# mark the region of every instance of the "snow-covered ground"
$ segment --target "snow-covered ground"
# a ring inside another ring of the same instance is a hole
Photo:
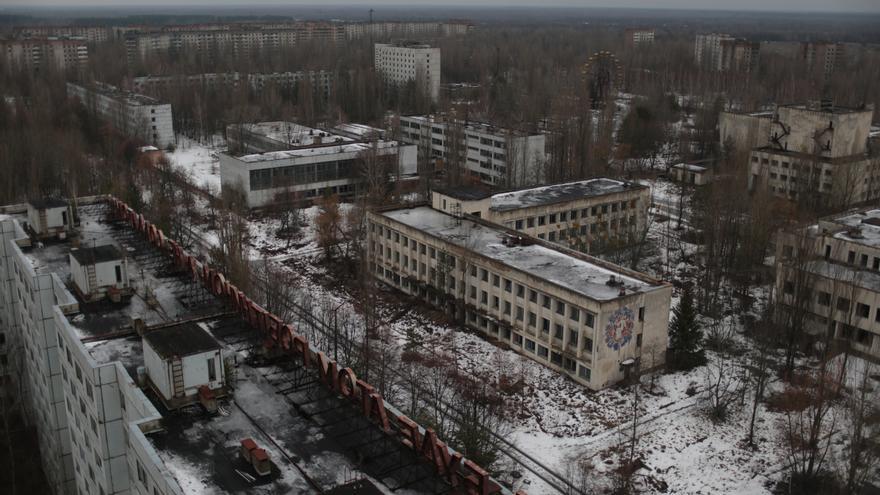
[[[214,195],[219,195],[220,189],[219,152],[224,151],[226,147],[222,139],[216,136],[212,143],[200,143],[178,134],[178,143],[175,151],[166,154],[174,168],[183,171],[191,178],[194,185]]]

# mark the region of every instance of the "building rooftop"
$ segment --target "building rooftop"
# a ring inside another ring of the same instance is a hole
[[[716,159],[712,158],[706,158],[708,159],[695,160],[687,162],[683,162],[673,165],[673,169],[674,168],[682,169],[695,172],[703,172],[709,169],[714,167],[718,163]]]
[[[161,105],[162,103],[155,98],[145,95],[127,91],[105,83],[95,82],[93,86],[80,86],[87,89],[124,103],[131,106],[146,106]]]
[[[122,253],[113,245],[102,245],[97,247],[75,248],[70,249],[70,255],[81,265],[91,265],[123,259]]]
[[[209,333],[199,326],[193,323],[184,323],[149,331],[144,334],[144,339],[160,357],[169,358],[176,356],[182,357],[218,349],[220,345]]]
[[[338,154],[347,153],[358,153],[369,150],[373,145],[372,143],[361,143],[351,142],[347,144],[315,147],[277,151],[245,155],[238,157],[238,160],[248,163],[279,160],[293,158],[309,157]],[[399,147],[397,141],[379,141],[375,143],[378,150],[385,150]]]
[[[607,284],[612,277],[621,282],[626,293],[650,291],[662,287],[663,283],[591,257],[570,251],[530,238],[525,243],[511,246],[505,244],[505,237],[509,235],[519,236],[523,235],[489,223],[465,218],[457,218],[426,206],[385,211],[381,213],[385,217],[474,252],[492,260],[595,300],[602,301],[614,300],[620,297],[621,286]]]
[[[280,121],[245,124],[245,130],[250,133],[262,136],[290,149],[320,145],[340,144],[353,142],[353,139],[343,136],[332,134],[326,131],[297,124],[292,122]]]
[[[42,209],[63,207],[67,207],[69,203],[68,200],[63,199],[59,198],[45,198],[41,199],[29,200],[28,203],[33,207],[38,210]]]
[[[217,313],[222,306],[212,298],[197,297],[192,288],[195,284],[190,278],[184,283],[175,276],[179,273],[166,269],[156,270],[157,254],[149,245],[131,237],[131,232],[123,223],[107,219],[108,206],[103,203],[79,204],[78,213],[81,220],[77,235],[78,249],[72,237],[62,241],[53,240],[22,247],[22,251],[37,274],[55,273],[71,294],[75,294],[71,283],[70,256],[85,264],[92,264],[92,254],[99,260],[127,258],[130,283],[134,293],[132,297],[119,303],[103,300],[95,302],[79,301],[78,311],[67,314],[68,321],[81,338],[91,341],[122,332],[133,333],[133,321],[139,319],[148,327],[182,319]],[[23,215],[10,215],[21,222],[27,220]]]
[[[638,184],[606,178],[597,178],[588,180],[543,186],[496,194],[491,197],[491,209],[498,211],[506,211],[523,208],[541,206],[591,197],[601,196],[618,193],[633,189],[642,189],[647,187]]]
[[[826,226],[826,222],[839,227],[839,231],[833,234],[834,237],[842,240],[873,247],[880,247],[880,209],[867,209],[825,218],[822,222]]]
[[[527,133],[517,129],[500,127],[489,123],[473,121],[458,121],[464,131],[468,131],[489,134],[497,137],[509,134],[518,136],[531,135],[540,135],[540,133]],[[425,116],[423,115],[413,115],[411,116],[404,116],[400,117],[410,120],[413,120],[425,125],[449,125],[451,122],[441,116],[436,117],[432,115]]]
[[[833,104],[833,102],[811,102],[806,104],[802,103],[787,104],[779,105],[780,108],[790,108],[798,110],[834,114],[843,114],[858,113],[873,112],[873,105],[867,105],[860,107],[847,107]]]

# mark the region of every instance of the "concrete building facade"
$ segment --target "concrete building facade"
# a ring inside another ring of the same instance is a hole
[[[294,72],[270,73],[208,73],[188,75],[144,76],[132,78],[134,92],[150,94],[160,94],[164,91],[181,88],[191,88],[207,90],[218,88],[232,89],[246,86],[256,93],[260,93],[268,87],[274,87],[286,90],[293,90],[307,80],[313,89],[321,95],[324,100],[329,98],[335,77],[333,73],[326,71],[298,71]]]
[[[799,200],[819,201],[833,207],[843,207],[880,198],[880,161],[868,155],[868,141],[873,113],[873,107],[857,108],[837,107],[828,102],[805,105],[793,105],[777,106],[765,144],[751,151],[749,189],[764,187],[778,197]]]
[[[405,293],[418,297],[455,315],[468,326],[510,345],[514,350],[596,391],[624,379],[635,366],[652,367],[662,364],[665,358],[671,285],[474,217],[456,217],[426,206],[368,212],[368,256],[370,270],[377,279]]]
[[[718,125],[721,145],[725,146],[730,145],[735,153],[739,154],[746,153],[757,147],[764,146],[767,142],[775,112],[768,111],[744,113],[727,111],[722,111],[719,115]]]
[[[0,40],[0,49],[5,57],[5,62],[9,67],[18,68],[29,71],[54,70],[63,71],[84,69],[88,63],[89,59],[88,45],[85,41],[73,39],[40,38],[38,39],[6,40]]]
[[[148,143],[160,148],[166,148],[176,142],[173,125],[171,105],[162,103],[156,99],[143,95],[122,90],[110,85],[95,82],[93,86],[85,86],[68,82],[67,87],[68,96],[78,98],[86,108],[100,118],[105,120],[120,132],[129,136],[139,138]]]
[[[475,188],[435,188],[432,192],[432,207],[451,215],[472,215],[534,237],[586,253],[625,246],[642,241],[641,237],[647,225],[647,214],[651,201],[649,187],[633,183],[604,178],[586,180],[517,190],[492,194]]]
[[[418,90],[435,101],[439,100],[441,75],[441,54],[440,49],[420,42],[399,42],[391,44],[375,44],[374,51],[374,62],[376,70],[387,84],[398,87],[414,81]]]
[[[711,33],[713,34],[697,34],[695,41],[694,56],[697,64],[707,70],[723,72],[729,71],[746,72],[752,72],[757,68],[760,50],[760,43],[738,39],[726,34]]]
[[[545,149],[546,139],[544,134],[523,132],[512,129],[499,128],[489,124],[454,120],[431,116],[399,116],[400,139],[404,142],[417,145],[422,160],[433,161],[435,170],[444,170],[457,152],[462,178],[496,187],[524,187],[539,184],[544,181],[544,166],[547,159]]]
[[[778,316],[783,324],[800,326],[819,341],[829,337],[833,345],[880,358],[880,210],[869,208],[856,210],[820,219],[818,223],[804,228],[781,231],[777,236],[776,267],[776,297],[781,309]]]
[[[846,66],[846,51],[844,43],[826,42],[805,42],[801,44],[801,54],[808,71],[816,73],[826,77],[830,76],[836,72],[843,70]]]
[[[655,30],[646,28],[629,28],[631,29],[626,29],[624,34],[626,47],[627,46],[631,48],[636,48],[653,44],[655,40]]]
[[[415,146],[384,139],[355,139],[333,131],[314,129],[287,122],[267,122],[238,126],[230,126],[227,130],[227,138],[231,153],[220,153],[221,187],[244,193],[248,207],[256,208],[279,202],[319,197],[328,191],[346,197],[357,195],[364,178],[362,163],[370,155],[374,154],[388,175],[396,177],[416,174],[417,151]]]

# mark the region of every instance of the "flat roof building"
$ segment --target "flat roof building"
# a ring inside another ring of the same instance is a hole
[[[248,206],[254,208],[280,202],[318,197],[328,192],[350,197],[359,193],[359,187],[364,181],[363,160],[374,154],[382,163],[382,167],[390,178],[416,174],[417,152],[415,145],[402,144],[393,140],[377,139],[374,134],[366,132],[357,138],[349,137],[355,128],[363,132],[363,128],[348,127],[341,131],[315,129],[289,122],[263,122],[265,123],[232,125],[226,129],[230,152],[220,154],[221,187],[243,192]]]
[[[313,91],[319,94],[324,101],[329,98],[335,76],[331,71],[298,71],[267,73],[241,73],[237,72],[219,73],[206,73],[186,75],[151,75],[132,78],[133,89],[137,92],[151,94],[161,94],[165,91],[174,90],[185,87],[205,90],[219,88],[232,89],[242,87],[246,87],[258,94],[271,87],[287,91],[294,91],[307,81],[310,85]]]
[[[723,72],[732,71],[748,73],[753,72],[757,69],[760,47],[760,42],[752,42],[736,38],[726,34],[710,33],[712,34],[696,34],[694,53],[696,64],[707,70]]]
[[[454,215],[473,215],[543,240],[547,240],[583,252],[595,252],[641,242],[643,232],[647,224],[647,214],[651,201],[650,188],[635,183],[604,178],[586,180],[493,193],[477,187],[435,187],[430,195],[432,208]]]
[[[798,325],[819,341],[826,335],[838,346],[880,358],[880,209],[868,208],[851,211],[823,218],[816,224],[801,228],[779,231],[776,244],[776,292],[780,322],[786,325]]]
[[[652,367],[663,363],[666,349],[671,285],[610,263],[563,248],[472,216],[453,216],[426,205],[369,212],[367,246],[370,271],[377,279],[407,294],[419,297],[451,314],[468,326],[510,345],[513,349],[555,370],[592,389],[600,389],[624,379],[632,365]]]
[[[779,105],[773,114],[766,141],[751,151],[749,189],[764,187],[778,197],[833,207],[844,207],[880,198],[880,172],[874,164],[876,159],[869,156],[868,142],[873,114],[873,106],[858,108],[839,107],[827,100],[806,105]]]
[[[376,43],[374,49],[374,62],[376,70],[388,85],[400,87],[414,81],[418,91],[436,102],[439,98],[441,75],[441,54],[440,49],[426,44],[412,41],[389,44]]]
[[[173,125],[171,105],[157,100],[151,97],[118,89],[114,86],[96,82],[90,86],[85,86],[68,82],[66,84],[68,96],[79,99],[86,108],[100,118],[106,121],[120,132],[128,136],[138,138],[145,142],[164,149],[176,142]]]
[[[452,119],[447,119],[442,116],[401,116],[399,118],[400,139],[404,142],[417,145],[422,159],[433,161],[436,170],[448,174],[458,174],[462,177],[450,177],[451,181],[470,182],[480,182],[484,184],[503,188],[532,186],[544,182],[544,169],[547,158],[545,149],[546,138],[543,133],[497,127],[490,124]],[[456,154],[461,163],[453,167]]]

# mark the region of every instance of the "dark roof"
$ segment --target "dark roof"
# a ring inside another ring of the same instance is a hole
[[[70,253],[77,261],[81,265],[89,265],[123,259],[122,255],[118,249],[112,245],[103,245],[90,248],[85,248],[71,249]]]
[[[220,349],[220,344],[206,331],[195,323],[189,322],[154,330],[148,330],[143,337],[145,341],[160,357],[169,358],[176,356],[187,356],[213,350]]]
[[[381,495],[383,492],[378,489],[369,479],[361,479],[338,486],[328,491],[324,491],[325,495]]]
[[[489,189],[484,187],[474,186],[434,186],[433,190],[441,194],[461,200],[481,200],[489,197],[495,194]]]
[[[28,200],[28,203],[36,209],[41,209],[63,207],[68,207],[68,201],[64,199],[58,198],[45,198],[41,199]]]

